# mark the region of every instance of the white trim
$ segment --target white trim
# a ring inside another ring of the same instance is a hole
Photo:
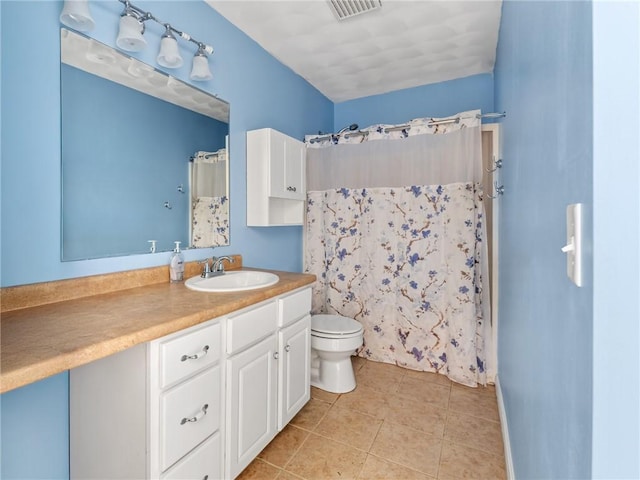
[[[496,375],[495,385],[496,389],[497,401],[503,440],[504,448],[504,453],[507,478],[509,480],[515,480],[515,476],[512,456],[507,419],[507,417],[504,405],[504,401],[498,375]]]
[[[491,314],[492,336],[492,349],[490,361],[495,365],[494,371],[497,379],[498,365],[498,337],[499,319],[498,315],[499,283],[498,279],[499,273],[499,225],[500,203],[501,195],[493,201],[492,220],[492,230],[491,234],[492,240],[492,263],[490,267],[491,277]],[[502,160],[502,146],[501,127],[499,123],[482,124],[481,131],[486,132],[491,132],[492,136],[492,154],[495,160]],[[494,173],[494,180],[499,182],[500,169]]]

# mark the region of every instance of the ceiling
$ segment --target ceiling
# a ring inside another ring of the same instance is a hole
[[[383,0],[381,8],[339,21],[326,0],[206,0],[207,3],[281,62],[305,79],[331,100],[337,103],[357,98],[479,74],[493,72],[500,21],[502,0]]]

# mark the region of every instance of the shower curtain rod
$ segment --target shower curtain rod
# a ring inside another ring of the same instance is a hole
[[[328,134],[315,137],[309,140],[310,143],[314,143],[335,136],[343,136],[347,138],[358,135],[367,136],[369,132],[365,131],[359,131],[357,132],[349,132],[341,134]],[[471,117],[462,117],[458,116],[444,119],[429,121],[428,126],[455,123],[459,123],[461,119]],[[488,118],[501,118],[506,116],[506,112],[496,113],[476,114],[475,118],[479,119]],[[410,123],[393,127],[385,128],[383,133],[387,133],[411,128]]]

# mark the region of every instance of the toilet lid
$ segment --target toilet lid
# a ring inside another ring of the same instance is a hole
[[[311,329],[316,332],[330,334],[339,334],[344,335],[356,333],[363,329],[362,325],[358,322],[356,320],[338,315],[318,314],[320,315],[313,315],[311,319]]]

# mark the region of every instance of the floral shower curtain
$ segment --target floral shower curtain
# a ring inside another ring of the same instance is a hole
[[[190,182],[191,198],[192,246],[197,247],[208,247],[229,244],[229,206],[226,183],[227,159],[226,149],[221,149],[216,152],[197,152],[193,159]]]
[[[364,357],[413,369],[441,373],[455,381],[470,386],[494,381],[496,366],[486,364],[492,348],[481,180],[482,174],[479,110],[459,114],[460,122],[430,126],[431,119],[416,119],[403,129],[388,125],[377,125],[346,137],[334,137],[312,144],[307,137],[307,164],[308,192],[305,234],[305,270],[318,278],[313,291],[313,312],[334,313],[356,319],[364,325],[364,345],[358,354]]]

